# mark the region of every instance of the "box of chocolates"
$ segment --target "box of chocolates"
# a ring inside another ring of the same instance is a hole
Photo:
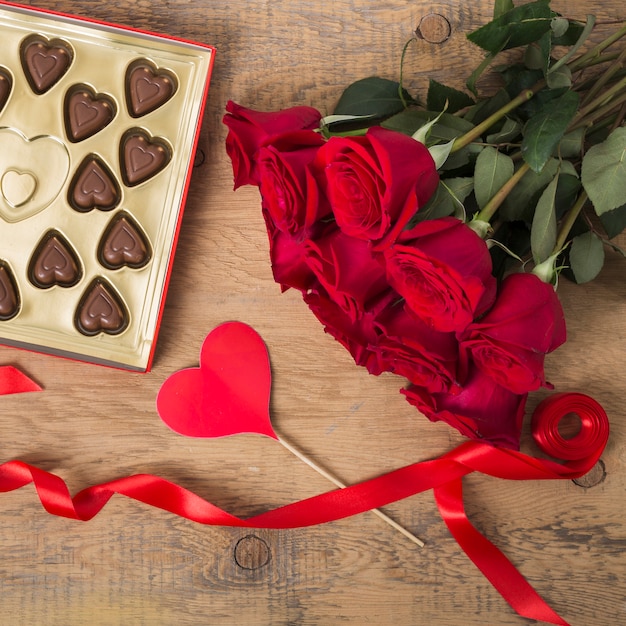
[[[214,59],[213,46],[6,3],[0,1],[0,343],[137,371],[150,370]]]

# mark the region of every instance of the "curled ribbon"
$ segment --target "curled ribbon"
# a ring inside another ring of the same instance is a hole
[[[443,520],[463,550],[509,604],[523,617],[566,626],[567,622],[551,609],[500,550],[476,530],[467,517],[463,504],[462,477],[474,472],[508,480],[572,479],[582,476],[598,461],[608,439],[608,419],[602,407],[589,396],[577,394],[555,394],[538,406],[533,417],[533,433],[536,441],[549,454],[566,449],[564,463],[535,458],[522,453],[473,441],[464,443],[439,458],[409,465],[373,479],[286,505],[244,520],[230,514],[183,487],[153,475],[140,474],[89,487],[71,497],[65,482],[58,476],[16,460],[0,464],[0,491],[9,492],[32,482],[45,510],[54,515],[86,521],[97,515],[115,493],[202,524],[252,528],[280,529],[313,526],[359,514],[432,489]],[[567,442],[558,432],[558,422],[572,412],[581,418],[581,431]]]

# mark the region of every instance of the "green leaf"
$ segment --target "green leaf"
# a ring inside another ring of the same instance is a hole
[[[559,160],[555,158],[549,160],[541,172],[537,173],[531,170],[526,173],[510,192],[499,210],[499,214],[504,220],[509,221],[522,220],[531,223],[533,215],[534,208],[542,191],[554,177],[559,167]]]
[[[448,142],[444,144],[431,145],[428,149],[435,164],[436,169],[440,169],[445,163],[450,153],[456,139],[453,139]]]
[[[549,67],[552,44],[552,32],[548,29],[537,41],[532,43],[527,47],[524,58],[524,63],[527,68],[533,70],[540,70],[544,76],[547,72]]]
[[[559,219],[572,207],[578,196],[581,188],[580,180],[577,176],[566,173],[566,168],[562,167],[560,172],[558,186],[555,201],[557,219]],[[570,162],[563,161],[563,165]]]
[[[559,144],[558,149],[558,153],[561,158],[567,159],[579,157],[582,152],[584,138],[586,130],[583,126],[564,135]]]
[[[509,95],[505,89],[500,89],[492,96],[479,101],[479,102],[470,109],[464,117],[464,119],[476,125],[482,122],[499,109],[508,103],[511,99]]]
[[[547,84],[550,89],[570,88],[572,84],[572,74],[567,64],[556,69],[557,70],[548,72],[546,79]]]
[[[463,203],[472,191],[474,186],[472,177],[460,177],[447,179],[445,181],[441,180],[435,193],[424,207],[417,212],[416,221],[421,221],[465,213],[465,209]]]
[[[626,203],[626,127],[619,127],[612,131],[605,141],[590,148],[586,153],[583,159],[581,172],[583,185],[598,215],[608,212]]]
[[[483,209],[488,202],[512,176],[514,172],[514,164],[512,158],[500,152],[495,148],[488,146],[477,157],[475,168],[475,179],[481,183],[474,190],[479,209]]]
[[[600,216],[600,220],[604,228],[608,238],[611,239],[620,234],[626,227],[626,203],[624,205],[605,213]]]
[[[548,0],[538,0],[538,1],[519,6],[502,14],[480,28],[468,34],[468,40],[494,55],[501,50],[526,45],[538,40],[550,27],[553,15],[550,9]]]
[[[558,172],[542,193],[537,204],[532,222],[531,231],[531,249],[535,263],[538,264],[546,260],[551,255],[556,244],[557,236],[556,196],[559,179]]]
[[[447,108],[447,111],[452,114],[461,109],[474,104],[474,100],[466,93],[444,85],[433,79],[430,79],[427,97],[427,109],[431,111],[441,111]]]
[[[492,144],[496,144],[510,142],[516,138],[520,134],[521,126],[519,122],[511,118],[506,118],[500,130],[489,135],[486,138],[487,143]]]
[[[484,148],[485,146],[475,143],[473,143],[457,151],[452,153],[447,159],[441,169],[445,171],[451,171],[456,170],[474,162],[477,157]],[[458,174],[459,176],[468,174],[464,171]]]
[[[430,128],[429,138],[435,143],[441,141],[447,141],[460,136],[472,129],[474,125],[463,118],[445,113],[442,114],[415,108],[409,108],[397,114],[382,122],[380,126],[409,135],[413,135],[416,131],[433,120],[438,117],[438,121]]]
[[[412,136],[413,139],[422,143],[426,145],[429,136],[432,128],[437,123],[444,113],[443,110],[432,119],[427,122],[415,131]]]
[[[404,103],[400,95],[400,86],[398,82],[374,76],[354,82],[344,90],[334,110],[334,115],[348,115],[371,116],[382,118],[396,114],[404,109]],[[404,101],[413,102],[411,96],[403,89]]]
[[[576,20],[568,20],[569,24],[568,28],[563,35],[558,35],[554,32],[553,41],[553,46],[564,46],[568,47],[574,45],[579,39],[585,25],[581,22]]]
[[[587,15],[587,21],[575,44],[570,49],[567,53],[556,62],[552,66],[549,70],[550,73],[555,71],[559,68],[567,63],[574,55],[583,44],[590,34],[594,27],[596,18],[592,15]]]
[[[575,281],[579,284],[591,281],[598,275],[603,266],[605,255],[602,241],[592,232],[590,231],[573,238],[569,254],[569,261],[571,270],[574,276]]]
[[[493,17],[496,18],[500,17],[503,14],[513,9],[514,7],[513,0],[494,0],[494,8]]]
[[[560,97],[547,103],[539,113],[528,121],[525,127],[521,150],[524,159],[535,172],[540,172],[554,152],[576,112],[579,104],[579,97],[577,93],[572,91],[567,91]]]
[[[551,29],[554,36],[558,38],[564,36],[568,29],[570,24],[568,19],[561,16],[554,16],[551,22]]]

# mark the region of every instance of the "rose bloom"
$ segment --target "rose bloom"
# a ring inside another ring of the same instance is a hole
[[[326,189],[338,226],[349,236],[375,242],[380,249],[391,243],[419,208],[424,205],[437,188],[439,178],[431,155],[423,144],[401,133],[377,127],[371,127],[363,137],[331,137],[325,146],[320,149],[315,163],[325,178]]]
[[[283,292],[292,287],[303,292],[318,284],[318,280],[308,264],[305,255],[305,249],[303,243],[295,239],[290,235],[278,229],[266,210],[262,210],[266,225],[269,241],[269,249],[272,272],[275,282],[279,284]]]
[[[455,383],[458,355],[458,343],[454,334],[436,331],[408,313],[401,303],[393,307],[389,307],[381,312],[376,320],[375,326],[380,336],[376,344],[373,348],[378,356],[381,370],[392,372],[406,378],[412,383],[422,387],[431,393],[443,393],[451,390]]]
[[[371,302],[369,308],[361,312],[359,319],[354,319],[329,296],[321,286],[310,290],[302,297],[312,312],[322,324],[326,332],[347,349],[357,365],[365,367],[371,375],[378,375],[382,373],[379,356],[374,349],[379,333],[374,323],[381,311],[392,305],[395,294],[388,292]]]
[[[563,309],[554,288],[531,273],[518,273],[507,276],[503,281],[495,303],[491,309],[483,318],[469,326],[464,333],[461,342],[461,352],[464,362],[473,361],[477,367],[499,384],[515,393],[523,393],[547,385],[544,372],[545,355],[563,344],[567,338]]]
[[[380,255],[375,253],[368,242],[348,236],[333,224],[329,224],[327,232],[322,236],[305,242],[307,263],[331,299],[339,305],[352,320],[356,320],[369,306],[371,302],[382,294],[390,291]]]
[[[515,394],[494,382],[492,378],[473,368],[461,390],[456,394],[445,393],[431,394],[420,387],[412,386],[402,391],[409,403],[413,405],[431,421],[442,421],[455,428],[466,437],[501,447],[519,450],[522,425],[527,394]]]
[[[386,267],[390,285],[404,298],[410,311],[435,329],[444,332],[458,332],[463,330],[492,304],[496,289],[496,281],[492,274],[492,262],[486,243],[466,224],[453,217],[422,221],[411,229],[403,232],[392,246],[385,250]]]
[[[223,122],[229,129],[226,139],[226,151],[231,160],[234,177],[234,189],[247,184],[257,185],[259,181],[256,165],[256,153],[261,146],[267,145],[284,133],[302,130],[312,130],[319,127],[321,115],[316,109],[306,106],[298,106],[275,112],[261,112],[250,109],[229,101],[226,106],[227,114],[223,117]]]
[[[324,194],[320,192],[310,166],[319,148],[325,141],[319,134],[312,131],[300,131],[293,133],[287,133],[278,138],[272,145],[261,147],[257,154],[257,169],[260,181],[259,187],[264,207],[268,212],[277,228],[282,231],[294,235],[307,236],[306,231],[317,221],[330,213],[330,207]]]

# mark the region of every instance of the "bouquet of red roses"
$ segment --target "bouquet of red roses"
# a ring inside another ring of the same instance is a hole
[[[626,52],[603,52],[626,34],[626,26],[584,54],[578,54],[594,25],[592,16],[585,25],[554,13],[546,0],[515,7],[509,0],[496,1],[493,21],[467,36],[487,52],[486,59],[469,78],[467,93],[431,81],[424,107],[398,82],[372,77],[352,83],[343,93],[332,116],[324,118],[314,107],[298,106],[275,112],[261,112],[229,102],[224,120],[229,129],[226,145],[233,166],[235,186],[256,185],[260,191],[274,277],[283,289],[296,289],[324,327],[369,373],[393,372],[411,383],[401,393],[431,421],[443,420],[468,437],[517,450],[528,392],[550,386],[544,375],[544,357],[566,341],[564,314],[555,290],[561,272],[579,283],[593,278],[602,266],[605,245],[626,226],[625,151],[626,80],[622,66]],[[503,87],[488,98],[476,94],[476,79],[502,50],[520,48],[521,60],[498,69]],[[587,73],[597,67],[604,68],[590,80]],[[567,51],[555,59],[555,48]]]

